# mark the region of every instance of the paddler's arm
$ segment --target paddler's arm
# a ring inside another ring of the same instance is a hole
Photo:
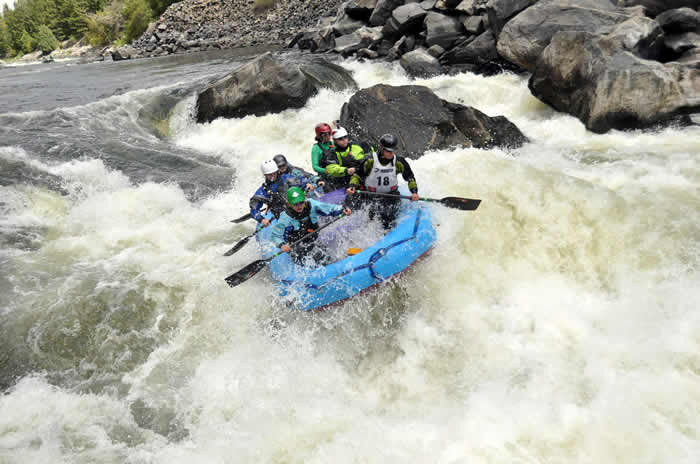
[[[403,178],[408,184],[409,189],[412,193],[411,198],[412,201],[415,201],[419,199],[418,194],[418,188],[416,180],[411,168],[407,160],[403,157],[397,157],[396,165],[397,173],[401,173]]]
[[[366,178],[368,173],[372,171],[373,165],[373,158],[366,158],[360,167],[351,178],[349,182],[349,188],[358,189],[362,183],[362,181]]]
[[[312,167],[315,172],[321,175],[325,173],[325,169],[320,166],[321,157],[323,156],[323,152],[319,144],[315,144],[312,148],[312,155],[311,153],[312,161]]]

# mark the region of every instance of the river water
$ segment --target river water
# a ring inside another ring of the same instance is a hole
[[[315,123],[336,119],[351,93],[320,92],[302,110],[197,125],[192,118],[193,93],[260,49],[123,62],[76,65],[68,62],[0,69],[0,417],[0,463],[587,463],[698,463],[700,453],[700,127],[592,134],[576,119],[553,111],[528,94],[527,77],[462,75],[411,81],[396,65],[345,61],[360,85],[417,83],[430,87],[442,98],[472,106],[490,115],[506,115],[532,140],[516,151],[459,149],[430,152],[412,163],[423,196],[462,196],[484,200],[475,213],[434,207],[439,242],[431,254],[395,281],[322,313],[292,312],[281,303],[266,271],[232,289],[222,279],[258,257],[254,244],[227,258],[220,255],[253,229],[250,223],[235,225],[228,221],[245,213],[248,198],[260,182],[259,162],[283,152],[291,162],[308,168]]]

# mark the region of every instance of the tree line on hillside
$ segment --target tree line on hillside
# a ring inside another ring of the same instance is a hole
[[[143,34],[151,20],[158,17],[174,0],[16,0],[12,9],[5,5],[0,16],[0,58],[15,57],[38,50],[47,55],[59,47],[63,41],[76,42],[84,38],[93,46],[101,46],[113,43],[120,44],[128,43]]]

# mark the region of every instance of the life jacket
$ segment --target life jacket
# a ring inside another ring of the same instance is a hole
[[[398,190],[398,178],[396,168],[396,155],[392,158],[391,162],[384,165],[381,164],[379,160],[376,152],[372,151],[373,161],[372,171],[367,176],[364,183],[367,189],[372,192],[389,193]]]
[[[325,168],[329,163],[329,159],[331,160],[335,158],[336,154],[335,153],[335,146],[331,141],[329,149],[324,149],[321,144],[317,142],[316,144],[321,150],[321,155],[319,161],[319,167]]]
[[[285,240],[287,243],[291,243],[301,238],[308,233],[316,231],[319,227],[318,224],[314,224],[311,220],[311,204],[307,201],[303,210],[301,213],[296,212],[291,206],[287,205],[285,208],[286,213],[292,218],[298,221],[300,225],[298,229],[289,230],[285,230]],[[317,236],[313,235],[308,239],[311,240]]]
[[[284,209],[286,203],[282,195],[284,193],[282,187],[281,176],[278,175],[277,179],[273,182],[269,183],[267,181],[263,183],[262,187],[264,192],[267,196],[255,195],[251,198],[251,202],[256,201],[260,201],[267,204],[269,210],[277,219]]]
[[[330,159],[328,160],[328,164],[335,162],[341,166],[348,168],[359,168],[363,161],[364,161],[364,157],[360,159],[355,158],[354,153],[352,157],[348,155],[349,151],[352,151],[352,147],[355,146],[361,147],[364,153],[368,153],[363,145],[363,144],[353,141],[349,141],[345,149],[340,150],[338,146],[334,149]],[[345,152],[345,155],[341,154]]]

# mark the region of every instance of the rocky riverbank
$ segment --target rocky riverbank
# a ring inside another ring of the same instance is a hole
[[[697,121],[700,113],[700,6],[694,0],[277,0],[184,0],[173,5],[136,41],[111,53],[115,60],[221,48],[245,47],[255,45],[285,45],[316,53],[331,53],[368,59],[397,60],[410,76],[421,77],[466,71],[485,74],[499,73],[505,70],[531,73],[530,88],[535,96],[552,107],[576,116],[592,131],[605,132],[611,129],[634,129],[674,123],[689,124]]]
[[[339,7],[343,2],[339,0],[280,0],[263,2],[259,0],[184,0],[170,6],[156,22],[152,23],[147,31],[130,45],[116,49],[112,55],[115,60],[165,55],[175,53],[265,45],[286,45],[297,33],[316,27],[322,18],[335,18]],[[261,8],[261,4],[271,4],[269,8]]]

